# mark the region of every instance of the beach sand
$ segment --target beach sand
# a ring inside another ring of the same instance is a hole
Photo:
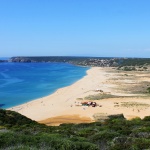
[[[141,83],[144,87],[143,81],[147,80],[146,81],[146,85],[150,83],[150,79],[147,72],[131,72],[127,73],[122,71],[120,72],[113,68],[108,68],[92,67],[87,71],[87,75],[80,80],[69,86],[59,89],[51,95],[41,98],[32,101],[9,109],[20,113],[30,118],[39,122],[44,123],[48,125],[58,125],[62,123],[74,123],[91,122],[95,120],[94,116],[95,114],[106,115],[123,114],[127,119],[131,119],[137,117],[144,118],[142,117],[150,115],[150,98],[138,92],[139,88],[138,88]],[[97,100],[93,100],[100,106],[94,107],[81,106],[81,102],[86,101],[90,101],[83,98],[87,97],[86,96],[98,94],[109,94],[116,95],[119,97],[113,98]],[[101,92],[98,91],[101,90]]]

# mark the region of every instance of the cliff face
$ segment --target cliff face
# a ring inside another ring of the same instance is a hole
[[[118,66],[118,62],[117,64],[118,59],[110,58],[105,58],[89,57],[59,57],[55,56],[53,57],[13,57],[8,61],[11,62],[22,62],[26,63],[35,62],[58,62],[69,63],[77,65],[86,66],[94,66],[107,67]]]
[[[97,57],[77,57],[53,56],[43,56],[41,57],[12,57],[11,59],[7,60],[0,60],[0,62],[10,62],[25,63],[29,63],[33,62],[36,63],[40,62],[44,63],[57,62],[66,63],[70,63],[76,65],[84,66],[88,66],[95,67],[93,66],[104,67],[114,67],[131,66],[146,66],[150,65],[150,58],[115,58]]]
[[[31,60],[25,57],[13,57],[8,61],[11,62],[27,62],[25,63],[30,62],[31,62]]]

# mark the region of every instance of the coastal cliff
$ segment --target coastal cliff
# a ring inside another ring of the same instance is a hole
[[[117,69],[119,69],[124,66],[139,66],[141,67],[150,65],[150,58],[119,58],[97,57],[79,57],[61,56],[43,56],[27,57],[23,56],[25,57],[16,56],[18,57],[13,57],[8,60],[8,62],[26,63],[37,63],[41,62],[44,63],[59,62],[64,63],[68,63],[81,66],[99,67],[120,67]],[[0,62],[6,62],[6,59],[5,61],[1,60]],[[131,70],[130,68],[129,70]]]
[[[108,58],[92,57],[69,57],[61,56],[63,57],[59,56],[49,56],[47,57],[13,57],[8,61],[11,62],[22,62],[27,63],[34,62],[38,63],[36,62],[45,62],[43,63],[52,62],[56,62],[69,63],[82,66],[96,66],[103,67],[118,66],[118,63],[120,59],[118,58]]]

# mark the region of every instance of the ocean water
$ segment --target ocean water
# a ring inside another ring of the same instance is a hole
[[[64,63],[0,63],[0,107],[3,108],[7,108],[15,106],[41,97],[46,96],[53,93],[54,92],[58,89],[63,87],[68,86],[80,79],[84,76],[86,75],[86,71],[90,68],[86,67],[75,66],[70,64]]]

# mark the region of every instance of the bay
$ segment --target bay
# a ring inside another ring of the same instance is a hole
[[[76,66],[71,64],[65,63],[0,63],[0,107],[3,108],[7,108],[19,105],[38,98],[49,95],[56,91],[58,89],[72,84],[86,75],[86,71],[90,68],[86,67]]]

